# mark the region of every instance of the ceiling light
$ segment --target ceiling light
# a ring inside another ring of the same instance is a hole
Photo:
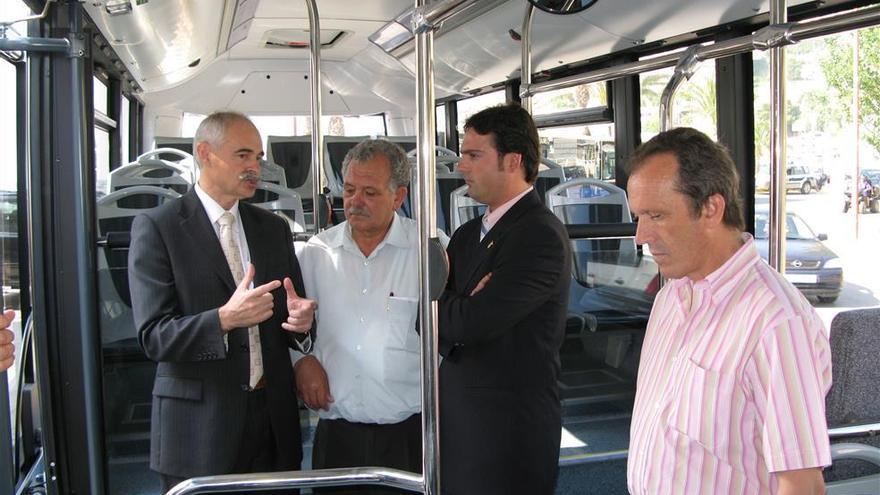
[[[127,14],[131,12],[132,8],[131,4],[129,0],[107,0],[104,7],[106,12],[112,16],[122,15]]]

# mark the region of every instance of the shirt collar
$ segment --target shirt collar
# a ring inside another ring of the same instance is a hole
[[[751,266],[761,260],[751,234],[743,232],[741,236],[742,245],[725,263],[701,280],[695,282],[686,277],[671,281],[680,305],[684,303],[687,295],[695,290],[706,290],[716,304],[725,300],[731,292],[748,273]],[[688,312],[681,306],[682,311]]]
[[[338,227],[330,230],[326,241],[327,247],[334,248],[343,247],[360,252],[351,234],[351,227],[348,221],[346,221]],[[403,221],[397,213],[393,215],[391,227],[383,240],[374,251],[375,253],[379,250],[386,244],[404,248],[409,246],[407,234],[402,225]]]
[[[227,211],[221,206],[206,192],[197,183],[194,187],[196,193],[205,210],[212,225],[216,224],[221,215]],[[239,210],[239,202],[237,199],[229,211],[235,218],[238,223],[240,221]]]
[[[490,209],[487,209],[482,220],[489,231],[503,216],[508,211],[522,198],[535,188],[531,186],[522,192],[509,200],[494,210]]]

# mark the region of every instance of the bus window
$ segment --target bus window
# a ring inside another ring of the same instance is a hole
[[[870,59],[880,47],[880,29],[873,27],[803,41],[786,49],[786,96],[788,100],[786,118],[786,210],[791,228],[793,218],[801,235],[792,236],[790,228],[785,245],[785,275],[814,305],[828,328],[836,313],[852,308],[880,305],[880,285],[873,269],[880,224],[880,216],[869,207],[849,208],[849,196],[859,175],[870,175],[874,169],[880,169],[880,142],[876,114],[880,93],[873,78],[867,76],[876,62]],[[756,225],[762,211],[765,215],[769,205],[770,139],[770,82],[768,53],[753,51],[756,174],[755,193]],[[861,129],[856,143],[852,112],[853,86],[853,47],[856,34],[860,37],[861,107]],[[762,255],[767,258],[767,239],[758,239]]]
[[[673,117],[670,128],[686,126],[695,128],[717,140],[717,121],[714,61],[703,61],[698,64],[695,72],[691,78],[682,82],[678,88],[672,102]],[[674,72],[673,67],[640,74],[641,141],[645,142],[660,132],[660,121],[659,108],[663,91]]]
[[[131,157],[129,153],[129,132],[130,124],[129,120],[130,116],[130,108],[129,110],[130,101],[126,96],[122,96],[122,102],[120,110],[120,121],[118,122],[118,126],[120,134],[121,152],[121,166],[128,163],[135,157]]]
[[[594,124],[592,125],[583,125],[543,128],[539,129],[542,156],[555,162],[562,167],[567,179],[582,177],[610,180],[614,180],[614,131],[613,124]]]
[[[537,116],[559,112],[599,107],[604,107],[608,106],[607,84],[603,82],[598,82],[536,94],[532,99],[533,115]]]
[[[503,90],[500,90],[457,101],[457,129],[459,133],[459,143],[462,142],[464,135],[464,124],[469,117],[474,114],[485,108],[505,103],[505,95]]]

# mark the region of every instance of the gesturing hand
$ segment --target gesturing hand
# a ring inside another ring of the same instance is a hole
[[[270,318],[273,313],[273,297],[271,292],[281,286],[281,281],[274,280],[253,289],[248,289],[254,278],[255,270],[253,264],[249,263],[245,275],[228,301],[219,310],[221,327],[226,333],[236,328],[246,328],[260,323]]]
[[[281,324],[285,330],[300,333],[306,333],[311,329],[317,304],[314,300],[303,298],[298,296],[290,278],[284,278],[284,285],[287,295],[287,299],[288,319]]]

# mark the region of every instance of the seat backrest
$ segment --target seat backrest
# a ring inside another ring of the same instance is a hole
[[[564,224],[628,223],[632,221],[625,191],[615,185],[597,179],[585,178],[577,178],[551,188],[546,195],[546,205]],[[591,260],[601,259],[608,270],[612,266],[628,260],[635,260],[637,253],[634,239],[604,239],[600,240],[572,240],[574,277],[582,284],[591,284],[592,276],[588,266]]]
[[[187,192],[197,180],[195,171],[183,162],[177,163],[155,158],[156,153],[151,152],[140,157],[135,161],[111,171],[110,176],[110,194],[134,186],[154,186],[173,190],[180,194]],[[133,208],[148,208],[152,205],[131,203],[126,207]]]
[[[416,136],[387,136],[382,137],[398,145],[403,149],[406,154],[416,149],[417,145]]]
[[[563,170],[557,163],[543,157],[541,162],[546,168],[539,170],[534,186],[535,190],[538,194],[542,201],[546,201],[546,194],[549,190],[558,185],[565,182],[566,178]]]
[[[193,138],[183,137],[174,137],[156,136],[154,139],[154,149],[160,149],[163,151],[156,157],[168,161],[179,161],[186,157],[176,153],[170,150],[177,150],[183,152],[191,157],[194,154],[193,149]]]
[[[305,199],[304,204],[305,210],[312,211],[311,201],[313,180],[311,170],[312,153],[311,148],[311,135],[304,136],[268,136],[267,141],[266,161],[283,168],[285,181],[282,185],[298,193],[300,197]]]
[[[436,216],[437,228],[451,235],[451,228],[449,212],[450,194],[455,188],[465,184],[461,174],[457,172],[451,172],[446,164],[438,162],[435,166],[435,176],[436,186],[435,190],[436,206]],[[407,218],[413,218],[413,185],[418,179],[415,158],[411,156],[409,159],[412,165],[413,174],[408,189],[408,194],[401,206],[400,213]]]
[[[283,218],[288,224],[292,232],[305,232],[306,222],[302,201],[300,195],[292,189],[268,182],[260,182],[257,188],[260,197],[266,198],[265,201],[258,202],[250,201],[254,205],[272,212]]]
[[[453,232],[460,226],[470,220],[480,216],[486,211],[486,205],[471,198],[468,194],[468,186],[464,185],[455,189],[450,195],[450,231]]]
[[[130,233],[133,220],[140,213],[158,206],[167,201],[180,197],[176,191],[156,186],[132,186],[107,195],[97,200],[96,209],[98,236],[105,237],[114,233],[126,235]],[[103,311],[107,304],[119,303],[130,312],[131,300],[129,291],[127,266],[128,258],[128,248],[111,248],[104,246],[104,256],[99,254],[97,258],[99,286],[104,294],[102,298],[105,302],[102,306]],[[129,338],[125,323],[121,326],[108,323],[118,321],[115,315],[120,311],[112,311],[106,315],[102,312],[102,326],[105,339],[116,340],[110,337],[120,332]],[[111,285],[116,294],[107,294]],[[115,328],[118,332],[105,329]],[[150,205],[145,207],[131,205]],[[107,278],[113,282],[108,283]]]
[[[833,383],[826,397],[826,416],[829,428],[868,423],[880,423],[880,395],[877,388],[880,383],[880,361],[877,357],[877,351],[880,347],[880,307],[840,312],[831,320],[830,337]],[[877,468],[858,461],[836,462],[825,473],[827,481],[853,478],[879,472]],[[844,438],[842,442],[856,442],[880,447],[880,435],[857,438]]]
[[[363,141],[370,138],[370,136],[324,136],[325,158],[325,168],[327,179],[327,186],[330,190],[330,196],[341,198],[343,187],[343,178],[342,167],[345,156],[354,146]]]

